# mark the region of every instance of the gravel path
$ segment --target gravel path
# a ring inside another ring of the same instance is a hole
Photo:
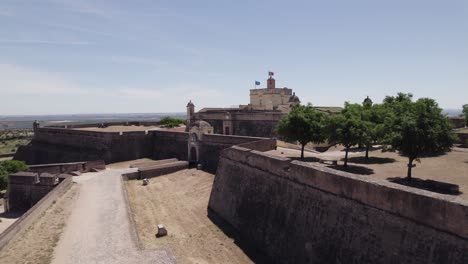
[[[127,208],[122,188],[121,175],[134,169],[106,169],[108,170],[96,173],[87,173],[74,178],[80,188],[80,195],[75,203],[71,216],[68,220],[64,231],[54,252],[54,257],[52,263],[62,264],[69,263],[174,263],[173,257],[163,250],[140,250],[136,247],[134,232],[129,220]]]

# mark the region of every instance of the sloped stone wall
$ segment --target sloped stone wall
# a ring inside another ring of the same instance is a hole
[[[350,174],[274,156],[244,148],[235,146],[222,152],[209,202],[209,211],[232,225],[244,239],[249,241],[270,258],[272,263],[468,263],[468,203],[463,200],[448,196],[396,185],[362,176]]]

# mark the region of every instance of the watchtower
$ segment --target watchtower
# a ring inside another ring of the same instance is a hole
[[[275,86],[275,79],[273,78],[274,74],[274,72],[270,72],[268,73],[269,77],[267,80],[267,89],[273,89],[277,88]]]

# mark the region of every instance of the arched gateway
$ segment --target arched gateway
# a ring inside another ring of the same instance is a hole
[[[213,130],[212,126],[208,123],[204,121],[196,121],[192,126],[189,131],[190,135],[188,142],[188,161],[191,163],[199,163],[200,159],[200,147],[201,143],[200,143],[203,139],[203,135],[206,134],[212,134]]]

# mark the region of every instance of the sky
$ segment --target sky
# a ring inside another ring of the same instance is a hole
[[[0,0],[0,115],[49,114],[185,112],[187,101],[192,100],[198,110],[204,107],[228,107],[249,103],[249,91],[258,79],[265,88],[268,70],[275,72],[277,86],[292,88],[304,104],[309,102],[316,106],[342,106],[345,101],[361,103],[366,96],[380,103],[385,96],[403,92],[413,93],[415,98],[426,97],[435,98],[442,108],[459,108],[468,101],[468,0],[395,0],[259,1],[248,0],[187,1],[167,0]]]

